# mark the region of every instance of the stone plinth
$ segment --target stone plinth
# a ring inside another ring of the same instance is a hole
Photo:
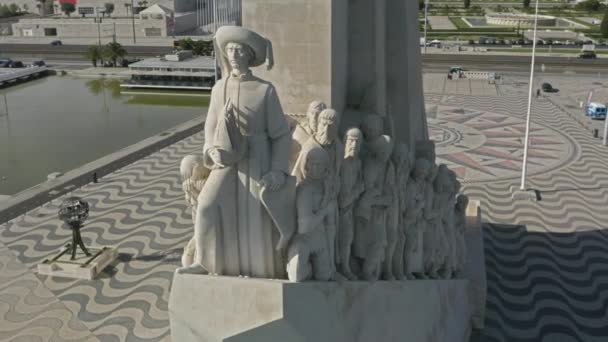
[[[183,342],[266,342],[270,341],[299,342],[367,342],[371,341],[454,342],[469,341],[471,310],[466,280],[434,281],[426,280],[395,282],[327,282],[291,283],[287,281],[226,277],[174,274],[169,306],[172,340]]]
[[[62,277],[92,280],[117,258],[118,254],[117,249],[109,247],[89,247],[90,256],[86,255],[79,249],[74,260],[71,260],[67,245],[61,252],[51,259],[44,260],[37,268],[39,274]]]

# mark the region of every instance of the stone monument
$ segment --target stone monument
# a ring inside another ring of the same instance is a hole
[[[434,200],[435,160],[434,145],[428,141],[422,102],[418,51],[405,45],[417,32],[417,23],[403,25],[402,15],[416,19],[417,7],[390,0],[370,2],[340,0],[283,2],[276,0],[252,0],[244,4],[244,27],[225,26],[216,31],[215,44],[223,75],[213,88],[205,128],[203,155],[182,161],[183,188],[193,209],[194,237],[184,253],[184,265],[175,272],[169,307],[173,341],[403,341],[466,341],[472,324],[467,280],[451,277],[463,266],[466,246],[457,238],[462,229],[464,200],[457,202],[460,184],[448,174],[444,201]],[[423,233],[430,222],[440,221],[451,229],[445,280],[428,280],[423,261]],[[286,116],[306,111],[306,123],[291,129]],[[329,75],[312,72],[311,54],[317,54]],[[373,49],[351,46],[346,42],[359,34],[363,44],[374,43]],[[349,28],[346,18],[360,19],[363,27]],[[366,10],[372,13],[371,25],[362,18]],[[353,70],[353,63],[366,65],[365,70]],[[397,30],[403,41],[397,41],[393,30]],[[266,65],[267,72],[255,67]],[[313,20],[310,25],[301,17]]]

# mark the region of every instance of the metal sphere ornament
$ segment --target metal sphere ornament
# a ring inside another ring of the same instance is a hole
[[[89,213],[89,203],[78,197],[69,197],[62,202],[58,214],[59,218],[67,224],[72,231],[72,243],[68,245],[68,248],[71,252],[71,260],[76,259],[76,250],[78,245],[82,250],[86,256],[90,256],[91,254],[85,246],[81,238],[80,230]]]

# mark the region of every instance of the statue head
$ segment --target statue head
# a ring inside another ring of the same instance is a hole
[[[330,145],[336,140],[338,133],[338,114],[335,110],[331,109],[324,109],[319,115],[315,133],[315,139],[319,144],[324,145]]]
[[[183,180],[190,179],[195,175],[196,170],[204,165],[202,156],[196,155],[186,155],[182,160],[180,164],[180,174]]]
[[[451,179],[453,188],[452,187],[453,191],[454,194],[458,194],[460,192],[462,184],[458,181],[457,176],[455,172],[451,170],[449,170],[449,174]]]
[[[384,131],[384,125],[383,118],[379,115],[375,114],[371,114],[366,116],[363,121],[362,126],[362,130],[365,136],[366,140],[370,142],[375,141],[378,137],[382,135]]]
[[[462,212],[465,212],[467,207],[468,207],[469,199],[467,195],[461,194],[460,196],[459,194],[456,200],[456,209]]]
[[[327,108],[327,107],[324,102],[318,101],[314,101],[310,103],[306,114],[307,118],[307,122],[310,129],[314,132],[316,131],[317,127],[318,117],[321,112]]]
[[[359,154],[363,141],[363,134],[360,129],[356,128],[351,128],[347,130],[344,138],[345,150],[345,158],[356,158]]]
[[[217,56],[222,67],[222,74],[225,76],[229,75],[231,71],[237,70],[241,72],[246,72],[249,68],[259,66],[265,64],[268,69],[272,68],[274,64],[274,59],[272,45],[269,40],[265,38],[253,31],[239,26],[230,26],[226,25],[219,28],[216,32],[214,40],[215,51],[218,51]]]
[[[442,164],[437,167],[437,174],[434,180],[434,188],[435,192],[439,193],[451,190],[452,182],[451,176],[450,176],[448,167],[444,164]]]
[[[304,152],[304,162],[302,168],[303,179],[320,180],[324,179],[327,175],[329,171],[329,156],[327,152],[322,148],[318,147],[313,147]]]
[[[374,141],[370,145],[370,150],[375,160],[383,163],[387,162],[390,158],[392,154],[393,148],[393,142],[391,137],[387,135],[381,135]]]
[[[237,70],[243,72],[247,71],[252,63],[255,55],[251,47],[245,44],[240,43],[236,42],[227,42],[225,49],[225,53],[229,64],[232,70]]]
[[[436,164],[432,164],[431,162],[430,166],[431,164],[429,171],[427,175],[426,180],[431,183],[435,180],[438,174],[438,167]]]
[[[427,175],[431,166],[431,163],[427,160],[423,158],[420,158],[416,160],[413,172],[413,176],[415,180],[419,181],[423,181]]]
[[[392,155],[392,160],[396,167],[401,167],[409,169],[410,165],[410,153],[408,145],[404,143],[395,143]]]

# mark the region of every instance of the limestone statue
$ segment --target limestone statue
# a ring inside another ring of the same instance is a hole
[[[449,209],[449,204],[452,188],[451,178],[449,174],[449,170],[445,164],[441,164],[437,169],[437,174],[434,181],[433,186],[434,191],[433,206],[437,214],[429,227],[433,232],[434,247],[432,260],[428,267],[429,273],[432,278],[441,278],[439,270],[445,270],[451,260],[450,258],[451,248],[446,233],[446,227],[443,223]]]
[[[456,261],[457,259],[455,270],[457,276],[462,274],[466,263],[467,254],[465,238],[466,228],[466,212],[469,201],[469,199],[466,195],[462,195],[462,194],[457,197],[454,215],[455,215],[455,231],[457,248],[456,249]]]
[[[340,274],[350,280],[354,280],[358,279],[351,269],[351,254],[354,235],[354,227],[355,223],[354,214],[354,209],[356,206],[359,198],[365,189],[362,174],[362,162],[360,158],[360,153],[363,142],[363,133],[357,128],[350,128],[346,133],[344,138],[345,150],[344,159],[341,166],[339,175],[341,184],[338,202],[339,206],[338,252],[338,259],[337,261]]]
[[[406,260],[405,275],[408,280],[414,279],[414,273],[419,273],[423,272],[423,266],[420,257],[422,250],[420,244],[422,229],[421,225],[424,206],[425,206],[425,188],[427,175],[431,167],[430,162],[422,158],[416,160],[411,177],[407,185],[406,199],[405,228],[406,237],[405,250],[405,262]]]
[[[300,168],[301,180],[297,186],[296,204],[297,210],[297,233],[288,249],[288,257],[287,272],[289,280],[296,282],[300,282],[308,280],[327,281],[333,279],[335,268],[333,255],[335,240],[335,203],[325,180],[331,167],[328,153],[322,147],[306,144],[301,153]]]
[[[330,201],[335,212],[331,215],[332,221],[328,224],[328,228],[332,236],[331,240],[336,241],[338,218],[338,199],[340,187],[339,172],[344,156],[344,148],[338,136],[339,119],[339,115],[334,109],[325,109],[319,115],[317,121],[317,125],[314,136],[313,134],[302,147],[302,151],[309,150],[315,148],[322,148],[327,152],[329,160],[329,166],[325,181],[326,190],[328,194],[328,204]],[[302,165],[305,154],[300,153],[292,173],[296,178],[299,183],[303,178],[303,170]],[[336,246],[332,245],[331,255],[335,267],[336,261]]]
[[[193,224],[196,220],[196,209],[198,205],[198,197],[209,175],[210,171],[204,164],[203,157],[196,155],[187,155],[182,160],[180,164],[180,174],[182,178],[182,188],[184,192],[186,201],[191,209]],[[195,257],[196,247],[194,236],[188,243],[182,256],[182,265],[186,267],[191,265]]]
[[[393,258],[393,274],[395,278],[401,280],[405,278],[405,246],[406,240],[405,223],[406,203],[407,185],[411,171],[411,158],[409,148],[405,143],[397,143],[393,151],[392,159],[395,169],[395,183],[397,194],[396,198],[398,207],[397,237],[395,251]]]
[[[363,175],[365,186],[365,190],[355,210],[355,215],[357,219],[353,252],[355,256],[362,260],[362,279],[370,281],[378,280],[382,272],[386,278],[392,278],[392,269],[383,268],[387,249],[387,232],[393,235],[395,228],[389,220],[391,215],[390,211],[394,210],[395,196],[395,180],[394,169],[390,160],[393,144],[392,140],[389,136],[383,135],[368,144],[369,152],[364,161]],[[390,237],[395,241],[395,236]]]
[[[441,202],[436,193],[434,185],[438,172],[438,165],[432,164],[429,172],[426,177],[425,196],[425,206],[423,210],[423,219],[421,224],[424,224],[423,239],[423,257],[425,274],[429,277],[433,279],[439,278],[437,264],[438,242],[440,238],[438,229],[438,225],[442,214]]]
[[[448,192],[447,199],[445,206],[446,209],[443,221],[445,236],[445,238],[449,247],[447,251],[449,259],[444,270],[444,276],[447,280],[453,277],[456,267],[458,255],[457,257],[458,242],[456,238],[455,225],[455,212],[449,208],[454,208],[456,204],[456,197],[460,191],[461,183],[457,180],[457,176],[452,170],[448,170],[447,172],[450,184],[446,190]]]
[[[369,144],[377,140],[380,136],[384,134],[385,127],[384,126],[384,118],[377,114],[370,114],[365,117],[361,125],[362,131],[364,135],[365,141]],[[363,147],[365,147],[364,154],[368,153],[367,152],[367,145]]]
[[[205,165],[212,170],[198,198],[196,214],[195,235],[197,255],[193,265],[179,269],[179,273],[206,273],[263,278],[286,278],[284,252],[275,250],[277,246],[285,246],[293,233],[294,227],[276,225],[272,219],[274,210],[279,212],[283,209],[266,205],[260,200],[262,191],[281,191],[286,183],[291,140],[290,129],[275,89],[272,84],[253,75],[250,68],[266,64],[269,69],[273,64],[272,48],[269,41],[256,33],[245,28],[233,26],[223,26],[217,30],[215,37],[216,50],[223,70],[222,77],[213,88],[205,126],[205,137],[203,156]],[[293,199],[286,199],[285,204],[293,203]]]
[[[321,101],[316,100],[310,103],[306,115],[306,122],[296,125],[292,137],[292,149],[290,161],[290,167],[293,167],[301,150],[303,145],[307,142],[309,138],[315,135],[319,114],[328,107]]]

